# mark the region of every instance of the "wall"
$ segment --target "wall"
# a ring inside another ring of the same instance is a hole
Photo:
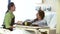
[[[45,1],[44,4],[49,5],[52,7],[52,11],[57,11],[55,10],[56,8],[55,4],[56,0],[43,0]]]
[[[56,33],[60,34],[60,0],[56,0],[56,5],[55,3],[56,7],[57,17],[57,25],[56,28],[57,26]]]
[[[35,19],[36,17],[37,10],[36,12],[35,8],[36,10],[36,3],[35,5],[36,1],[38,4],[39,2],[40,1],[41,4],[41,0],[20,0],[16,1],[18,0],[11,0],[11,2],[14,2],[16,6],[16,11],[14,12],[16,20],[15,18],[15,22],[20,21],[18,20],[23,21],[27,19]]]
[[[0,0],[0,27],[2,25],[4,18],[5,13],[7,10],[7,8],[8,0]]]

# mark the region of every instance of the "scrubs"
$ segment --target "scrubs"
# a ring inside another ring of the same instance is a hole
[[[12,30],[14,29],[9,27],[12,26],[13,26],[15,19],[15,17],[13,13],[9,10],[5,15],[4,22],[4,28],[11,30]]]

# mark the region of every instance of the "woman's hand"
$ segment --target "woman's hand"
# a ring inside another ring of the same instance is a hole
[[[15,28],[17,26],[15,25],[11,26],[9,27],[11,28]]]
[[[21,25],[22,23],[22,21],[19,21],[15,24]]]
[[[14,26],[10,26],[10,28],[16,28]]]

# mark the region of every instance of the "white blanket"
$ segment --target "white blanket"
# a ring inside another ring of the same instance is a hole
[[[34,34],[28,31],[17,29],[13,29],[15,30],[11,31],[4,29],[0,29],[0,34]]]

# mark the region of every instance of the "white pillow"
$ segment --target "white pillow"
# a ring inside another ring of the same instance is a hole
[[[56,13],[51,20],[49,25],[47,25],[51,28],[55,28],[56,26]]]
[[[45,11],[45,18],[44,18],[47,22],[48,26],[50,22],[55,13],[56,12],[53,12]]]

